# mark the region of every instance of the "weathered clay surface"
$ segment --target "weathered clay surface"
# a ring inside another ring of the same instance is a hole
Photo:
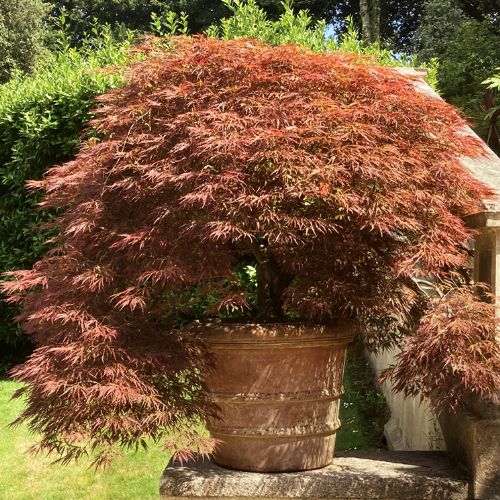
[[[401,500],[467,500],[468,483],[449,461],[445,454],[440,452],[387,452],[356,452],[342,453],[335,457],[333,465],[318,470],[290,473],[257,473],[234,471],[220,467],[209,461],[192,463],[184,466],[167,466],[161,479],[160,492],[162,500],[170,500],[192,498],[223,498],[227,499],[270,498],[287,498],[304,499],[311,498],[327,500],[364,500],[368,499]]]
[[[338,417],[339,402],[342,392],[342,382],[346,347],[354,335],[354,328],[352,323],[339,321],[332,326],[298,323],[291,324],[275,323],[256,324],[246,323],[228,323],[198,324],[209,347],[215,357],[215,368],[206,375],[205,380],[210,396],[220,409],[220,419],[207,419],[207,427],[212,437],[220,442],[214,454],[214,462],[220,465],[244,471],[267,472],[297,471],[319,468],[331,463],[335,444],[335,433],[340,425]]]

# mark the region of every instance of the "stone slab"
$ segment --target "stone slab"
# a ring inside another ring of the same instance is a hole
[[[464,500],[468,498],[468,481],[452,464],[444,452],[399,452],[381,451],[379,452],[346,452],[337,454],[332,465],[318,470],[289,473],[258,473],[235,471],[220,467],[209,461],[199,461],[183,465],[169,464],[162,475],[160,486],[161,500],[200,499],[222,498],[235,500],[252,498],[267,499],[282,498],[336,500],[365,500],[369,499],[400,500]]]

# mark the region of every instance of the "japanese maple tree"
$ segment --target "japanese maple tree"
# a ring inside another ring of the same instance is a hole
[[[419,326],[419,335],[433,335],[433,305],[423,301],[411,278],[418,276],[446,277],[465,265],[469,255],[464,243],[472,236],[461,217],[479,209],[479,200],[491,194],[461,166],[459,155],[481,155],[480,144],[460,131],[464,123],[448,104],[417,92],[410,79],[359,56],[342,52],[318,55],[296,46],[269,47],[251,40],[220,41],[215,39],[176,37],[166,47],[152,38],[139,48],[146,56],[130,68],[126,87],[102,95],[93,125],[100,137],[84,144],[75,160],[51,169],[43,180],[30,185],[45,192],[42,206],[65,209],[53,224],[58,231],[53,250],[30,270],[14,272],[4,287],[11,300],[23,303],[20,319],[39,347],[13,374],[26,384],[19,392],[27,397],[27,406],[20,419],[42,434],[41,448],[60,452],[66,461],[92,449],[138,445],[143,437],[175,436],[173,446],[194,449],[197,423],[214,410],[205,393],[201,374],[212,362],[201,339],[192,334],[171,311],[189,311],[193,289],[217,298],[212,311],[239,309],[261,321],[286,321],[291,317],[326,323],[339,316],[357,319],[371,348],[388,345]],[[498,352],[493,340],[495,323],[487,320],[481,330],[481,344],[471,361],[482,365],[481,393],[492,393]],[[255,306],[236,277],[240,263],[256,263],[258,292]],[[416,367],[420,359],[409,354],[404,363]],[[397,372],[400,379],[411,384],[412,374]]]

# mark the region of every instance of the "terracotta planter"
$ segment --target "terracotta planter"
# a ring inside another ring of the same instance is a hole
[[[352,323],[339,323],[334,327],[300,324],[216,324],[202,325],[210,349],[216,357],[216,367],[205,379],[212,397],[221,410],[220,419],[208,421],[208,428],[212,436],[222,442],[213,458],[217,464],[237,470],[266,472],[297,471],[324,467],[332,462],[335,443],[335,434],[340,425],[338,417],[339,399],[341,395],[346,346],[352,340],[354,332]]]

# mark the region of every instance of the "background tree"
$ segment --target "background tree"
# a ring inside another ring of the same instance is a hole
[[[432,24],[432,16],[428,15],[426,20],[423,12],[425,4],[432,7],[437,15],[433,24],[444,26],[453,27],[452,23],[440,13],[448,9],[451,20],[456,20],[457,12],[466,18],[474,19],[480,22],[485,22],[498,27],[500,23],[500,2],[496,0],[433,0],[429,1],[423,0],[379,0],[380,6],[380,40],[390,44],[394,49],[408,53],[415,52],[414,40],[417,29],[423,24],[427,25]],[[362,24],[360,5],[365,4],[370,5],[370,0],[351,1],[347,0],[338,0],[326,6],[324,12],[319,14],[323,19],[339,28],[347,16],[351,16],[358,25]],[[449,37],[449,32],[442,30],[443,42]],[[438,54],[431,54],[430,57],[434,57]]]
[[[70,31],[73,45],[80,45],[92,32],[93,27],[106,24],[110,25],[116,37],[128,29],[143,31],[146,30],[151,20],[151,13],[158,10],[153,4],[152,0],[147,0],[143,2],[139,0],[126,0],[122,1],[106,0],[60,0],[51,2],[51,16],[52,24],[59,28],[58,23],[61,15],[65,16],[71,27]]]
[[[158,6],[163,10],[169,10],[177,13],[184,12],[188,15],[190,29],[192,33],[198,33],[203,31],[213,24],[230,15],[230,10],[223,0],[216,1],[198,0],[155,0]],[[307,9],[312,18],[316,20],[323,19],[327,20],[339,0],[297,0],[293,1],[287,0],[288,5],[293,6],[295,11]],[[283,11],[283,0],[257,0],[256,2],[266,13],[267,17],[271,20],[275,20],[280,16]],[[240,1],[242,0],[229,3],[237,5],[245,2]]]
[[[0,83],[5,82],[16,68],[26,72],[33,68],[37,59],[43,50],[43,21],[48,11],[48,6],[40,0],[0,0]]]
[[[485,103],[484,105],[486,129],[485,133],[488,144],[497,151],[500,150],[500,130],[499,126],[500,118],[500,104],[498,101],[498,97],[500,89],[500,67],[496,69],[495,74],[482,83],[487,86]]]
[[[492,23],[499,27],[500,23],[500,2],[497,0],[457,0],[458,5],[467,16],[480,22],[485,21]]]
[[[179,14],[184,11],[188,16],[190,33],[199,33],[231,14],[229,10],[222,0],[147,0],[143,2],[136,0],[129,0],[125,2],[115,2],[111,0],[61,0],[53,4],[53,16],[57,17],[63,8],[73,17],[73,27],[77,38],[87,31],[94,18],[100,23],[106,22],[112,24],[118,32],[124,27],[142,31],[148,29],[151,14],[171,11]],[[380,39],[387,41],[398,50],[408,51],[421,13],[422,0],[362,0],[368,7],[367,11],[371,16],[366,29],[375,30],[374,37],[378,39],[376,32],[380,31]],[[339,30],[344,27],[347,16],[351,16],[357,25],[361,26],[360,2],[347,0],[295,0],[292,5],[295,11],[306,9],[314,20],[323,20],[328,24]],[[270,20],[276,20],[283,11],[282,0],[257,0],[257,4],[263,9]]]
[[[294,10],[307,9],[314,20],[321,19],[336,29],[342,29],[348,16],[352,17],[357,25],[364,27],[363,35],[366,40],[381,40],[397,50],[409,53],[413,51],[413,41],[417,28],[422,24],[429,26],[428,19],[432,20],[432,15],[423,16],[423,8],[425,4],[433,4],[435,11],[449,9],[452,21],[456,19],[457,12],[480,22],[487,22],[498,26],[500,8],[497,0],[481,0],[477,1],[463,0],[366,0],[353,1],[347,0],[295,0],[293,4]],[[143,2],[132,0],[118,2],[111,0],[61,0],[53,3],[52,15],[57,17],[64,8],[71,15],[75,36],[78,40],[90,27],[95,18],[99,23],[110,23],[118,33],[125,27],[142,31],[148,30],[151,14],[171,11],[179,14],[184,11],[188,16],[190,33],[200,33],[231,13],[222,0],[147,0]],[[283,10],[282,0],[257,0],[257,4],[262,7],[269,19],[276,20]],[[438,19],[443,21],[442,26],[452,26],[452,23],[438,12],[434,25],[438,25]],[[444,41],[450,32],[444,32]],[[244,3],[242,0],[235,3]]]
[[[438,71],[439,87],[444,98],[461,109],[481,127],[483,112],[481,108],[485,95],[485,89],[481,83],[489,76],[500,61],[500,36],[490,24],[473,20],[468,20],[461,25],[449,39],[440,60],[440,66]]]
[[[410,1],[406,0],[381,0],[381,40],[387,41],[395,50],[407,53],[412,53],[412,43],[415,31],[420,21],[422,10],[423,0]]]
[[[414,48],[417,52],[421,60],[428,61],[433,58],[442,56],[446,50],[450,37],[453,37],[467,19],[461,9],[457,8],[455,0],[426,0],[423,5],[422,12],[419,25],[415,32],[413,42]]]
[[[487,141],[491,125],[485,116],[494,104],[492,100],[494,96],[484,88],[481,83],[492,74],[500,59],[500,29],[498,25],[498,2],[469,2],[450,0],[426,0],[423,6],[423,12],[420,24],[415,33],[414,46],[420,61],[428,61],[436,56],[439,60],[439,67],[437,73],[438,86],[444,99],[459,107],[473,124],[475,130]],[[490,137],[490,143],[498,152],[498,146]]]

